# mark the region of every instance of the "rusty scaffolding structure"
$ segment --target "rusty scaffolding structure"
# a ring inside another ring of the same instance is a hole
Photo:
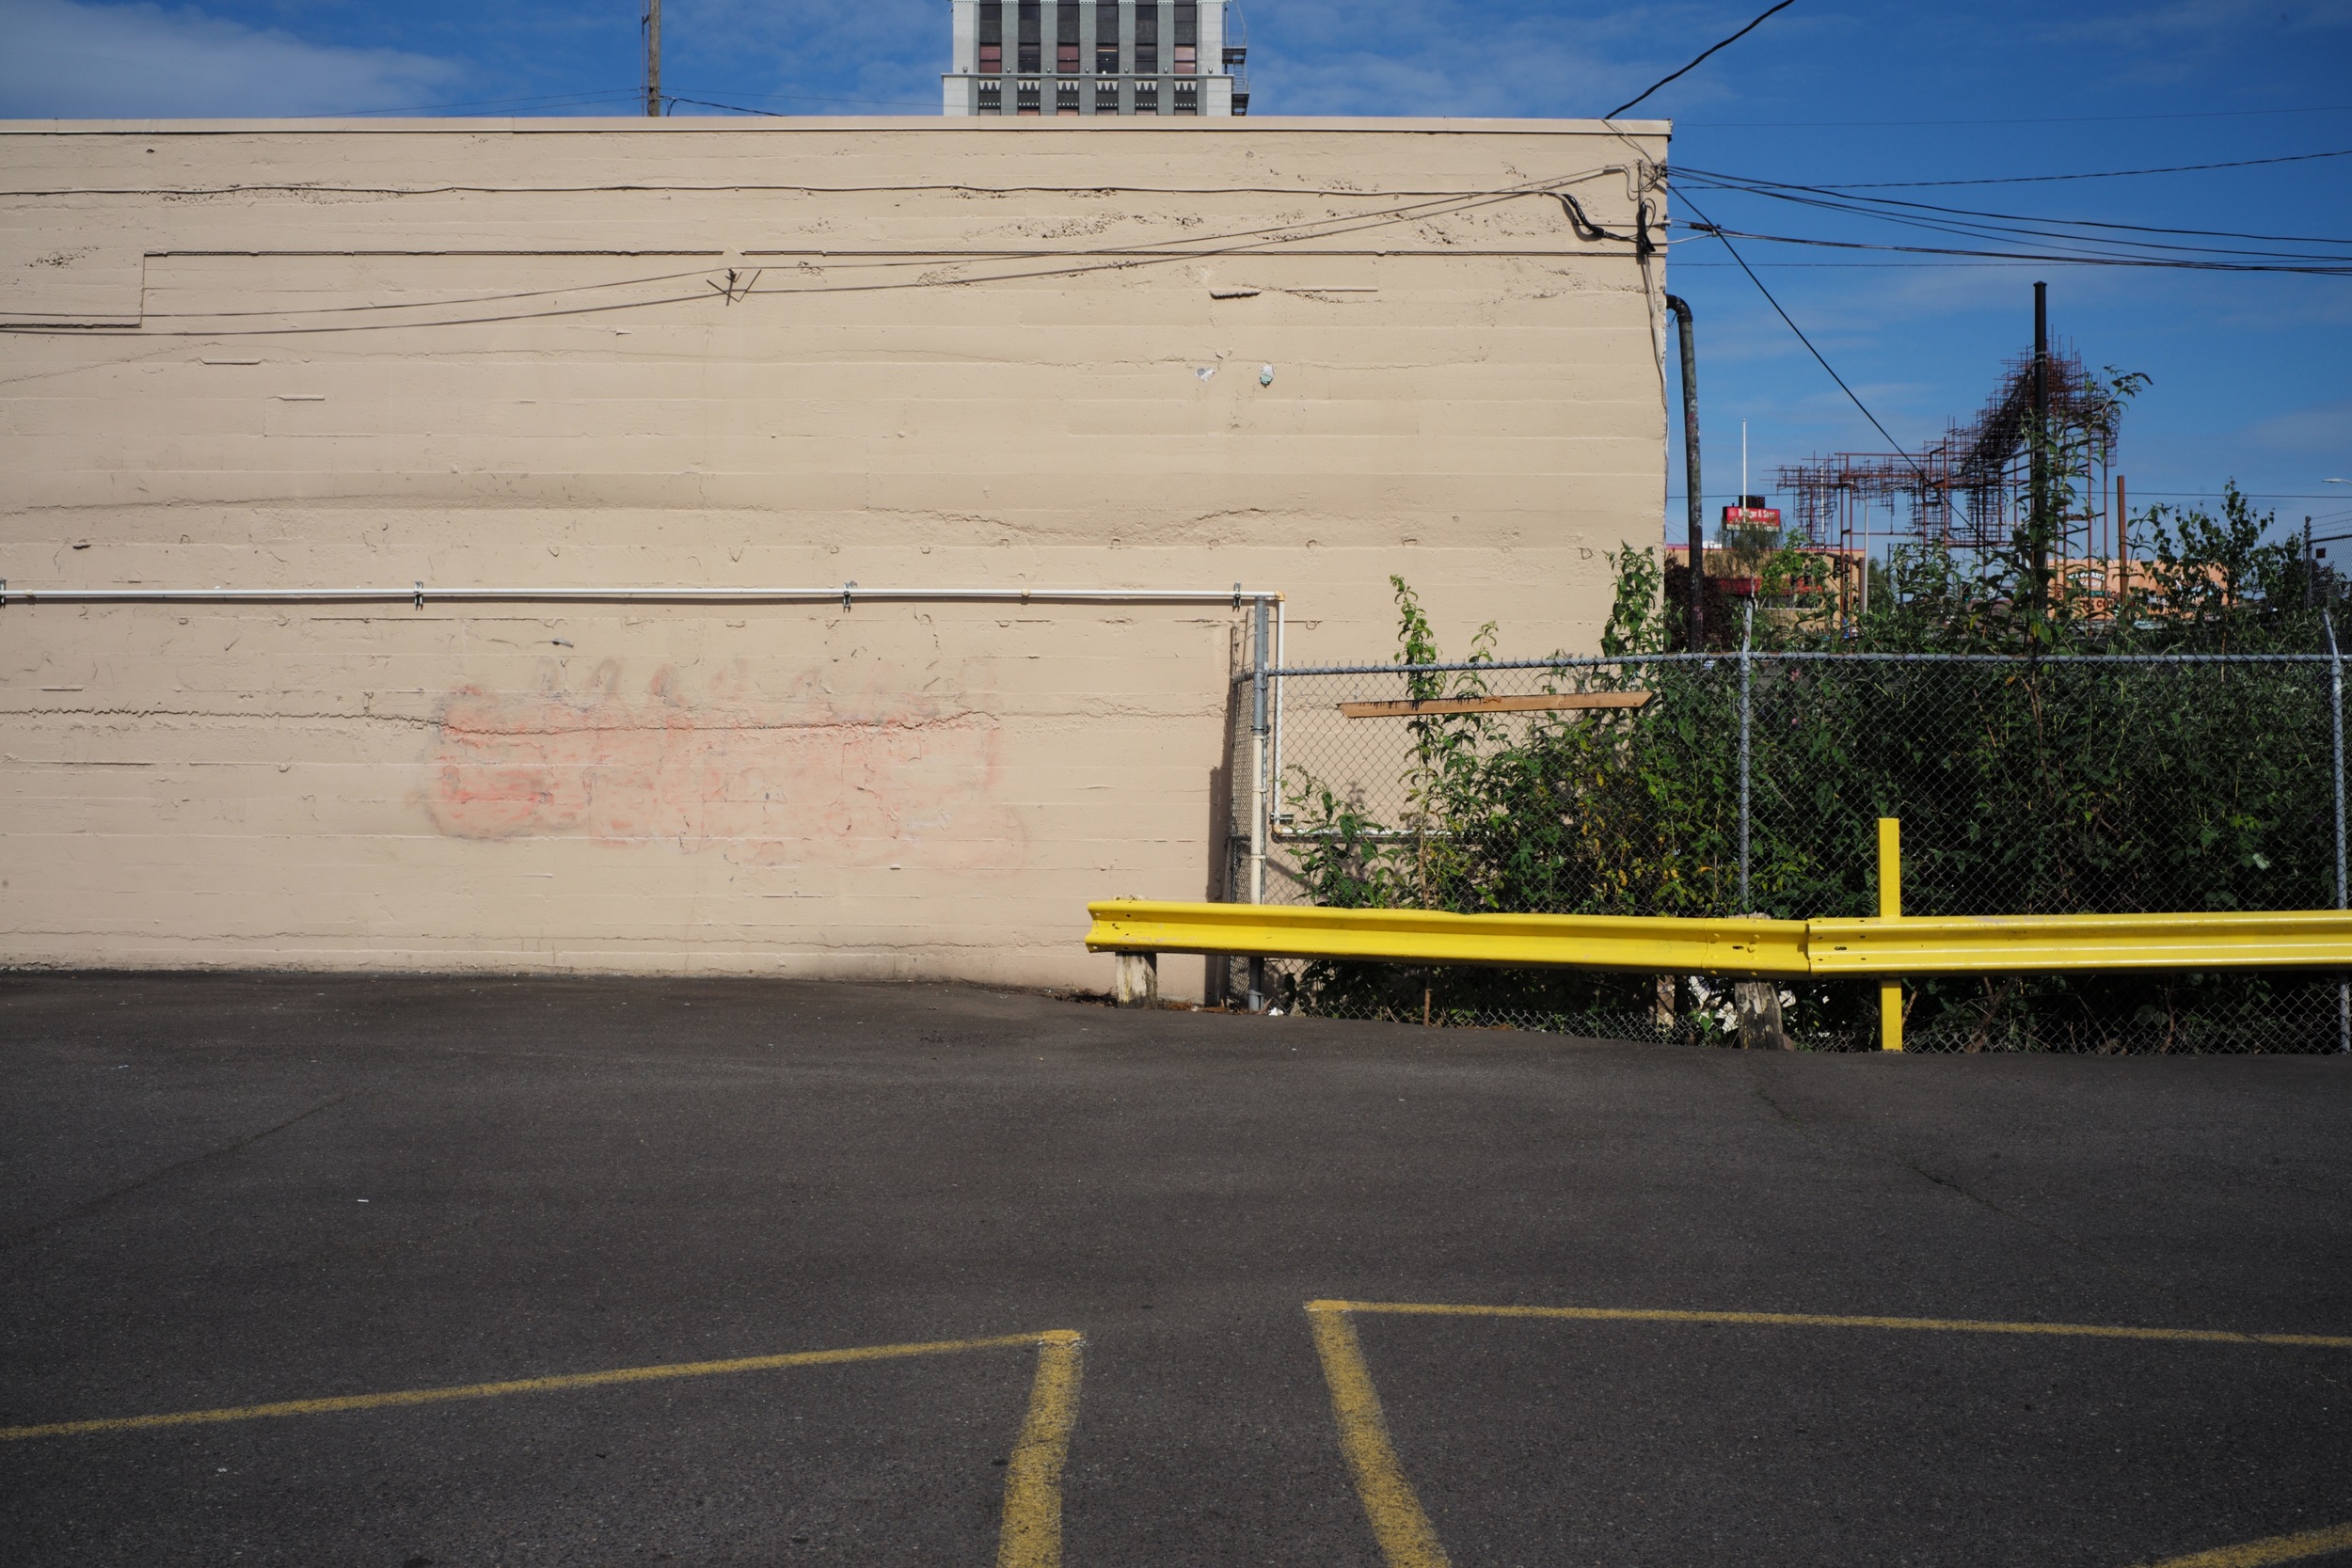
[[[1971,420],[1950,424],[1943,437],[1914,452],[1838,452],[1777,468],[1791,541],[1838,562],[1841,610],[1867,594],[1867,558],[1879,543],[1987,554],[2014,547],[2026,529],[2031,511],[2035,359],[2030,351],[2008,360],[1997,391]],[[2052,457],[2050,549],[2061,562],[2121,559],[2126,546],[2108,499],[2122,405],[2104,382],[2089,373],[2072,345],[2057,344],[2048,355],[2048,450]]]

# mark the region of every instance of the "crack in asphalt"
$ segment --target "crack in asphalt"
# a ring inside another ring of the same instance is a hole
[[[12,1249],[55,1227],[103,1210],[121,1198],[191,1167],[235,1153],[352,1098],[350,1090],[320,1101],[284,1120],[233,1141],[171,1164],[77,1205],[58,1214],[0,1236],[0,1250]]]

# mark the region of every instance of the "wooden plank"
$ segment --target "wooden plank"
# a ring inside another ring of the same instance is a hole
[[[1453,699],[1344,702],[1337,705],[1349,720],[1440,714],[1637,708],[1645,705],[1653,694],[1645,690]]]

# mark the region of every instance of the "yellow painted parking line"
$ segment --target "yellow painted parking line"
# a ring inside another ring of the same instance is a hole
[[[1073,1331],[1051,1331],[1041,1337],[1038,1369],[1023,1430],[1008,1463],[997,1568],[1058,1568],[1061,1561],[1062,1478],[1076,1414],[1081,1369],[1081,1337]]]
[[[2152,1564],[2148,1568],[2257,1568],[2340,1551],[2352,1550],[2352,1523],[2209,1550]]]
[[[0,1440],[10,1441],[274,1418],[315,1415],[678,1379],[707,1377],[790,1368],[845,1364],[1036,1345],[1046,1349],[1076,1342],[1070,1330],[1018,1335],[793,1353],[723,1360],[669,1364],[457,1386],[333,1397],[165,1414],[89,1419],[0,1428]]]
[[[1821,1327],[2065,1337],[2201,1343],[2254,1344],[2352,1350],[2352,1336],[2339,1336],[2026,1322],[1872,1316],[1656,1309],[1323,1301],[1309,1304],[1309,1311],[1412,1315],[1640,1322],[1735,1325]]]
[[[1324,1299],[1304,1305],[1330,1395],[1341,1446],[1387,1568],[1449,1568],[1450,1560],[1398,1460],[1351,1316],[1358,1314],[1874,1329],[2352,1349],[2352,1337],[1908,1317],[1378,1302]],[[2352,1549],[2352,1524],[2216,1548],[2139,1568],[2257,1568]]]
[[[1307,1304],[1308,1318],[1330,1394],[1340,1444],[1388,1568],[1449,1568],[1450,1560],[1402,1468],[1389,1435],[1382,1408],[1364,1360],[1359,1341],[1347,1314],[1352,1304],[1324,1301]]]

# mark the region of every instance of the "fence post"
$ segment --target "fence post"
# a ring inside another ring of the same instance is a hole
[[[2328,647],[2331,675],[2331,717],[2336,909],[2344,911],[2347,906],[2344,723],[2344,673],[2340,649],[2333,630],[2331,611],[2323,609],[2323,626]],[[2352,1053],[2352,979],[2339,976],[2339,1053]]]
[[[1878,818],[1878,876],[1879,917],[1887,921],[1901,918],[1899,818],[1891,817]],[[1902,987],[1899,980],[1883,980],[1880,987],[1881,1049],[1901,1053],[1903,1049]]]
[[[1738,911],[1743,914],[1753,914],[1750,870],[1751,808],[1752,657],[1754,601],[1746,603],[1740,659],[1740,695]],[[1732,990],[1742,1049],[1793,1049],[1786,1035],[1777,980],[1736,982]]]
[[[1268,706],[1268,604],[1263,595],[1254,600],[1252,653],[1252,788],[1249,903],[1255,905],[1263,903],[1269,784],[1267,771],[1270,733]],[[1248,959],[1248,1007],[1252,1013],[1263,1010],[1265,1005],[1263,957],[1254,956]]]
[[[1751,733],[1752,716],[1751,685],[1754,599],[1746,602],[1740,658],[1740,694],[1739,771],[1739,911],[1743,914],[1754,913],[1750,893],[1751,799]]]

